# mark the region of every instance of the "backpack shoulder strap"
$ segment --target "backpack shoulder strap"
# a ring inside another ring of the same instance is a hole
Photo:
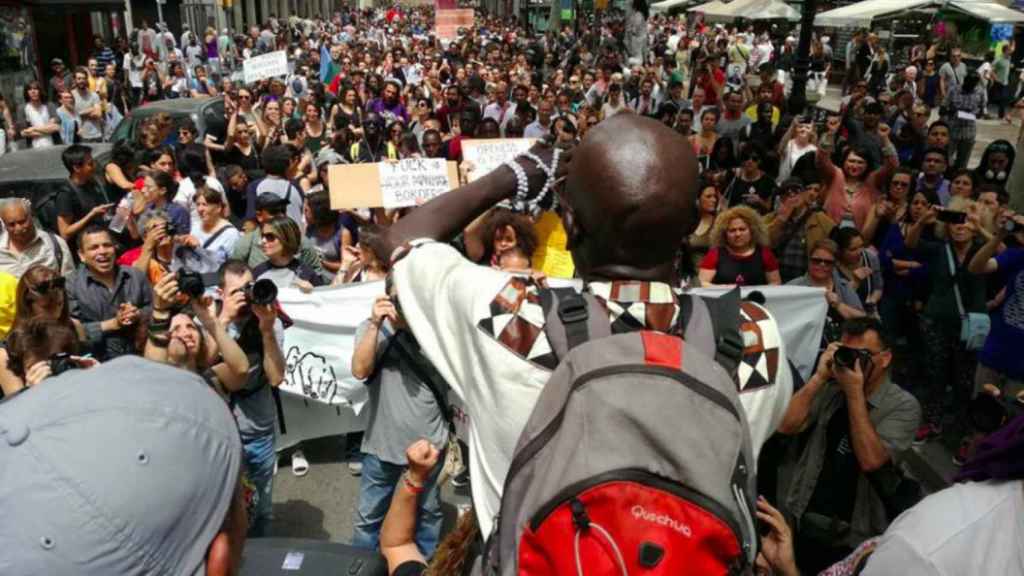
[[[208,249],[210,245],[212,245],[220,235],[222,235],[227,229],[233,227],[230,225],[225,225],[212,234],[201,246],[204,249]]]
[[[549,342],[552,352],[559,361],[573,348],[592,339],[611,336],[611,326],[604,314],[603,309],[592,294],[576,292],[574,288],[548,288],[540,290],[539,295],[545,318],[545,334]]]
[[[47,230],[47,234],[50,241],[57,265],[57,270],[58,276],[62,272],[64,257],[64,255],[60,245],[54,233]]]
[[[744,347],[742,335],[740,329],[740,289],[736,287],[717,298],[702,298],[709,311],[715,339],[715,361],[723,366],[730,375],[734,375],[742,358]]]

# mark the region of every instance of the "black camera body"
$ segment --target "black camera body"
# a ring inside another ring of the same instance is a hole
[[[182,268],[177,271],[176,276],[179,292],[193,299],[201,297],[205,291],[205,285],[201,274],[197,272]]]
[[[1003,230],[1008,234],[1014,234],[1022,230],[1023,227],[1015,220],[1009,217],[1003,224]]]
[[[264,278],[246,284],[244,288],[244,293],[247,300],[250,304],[263,305],[271,305],[277,299],[278,291],[277,287],[272,280]]]
[[[76,369],[79,367],[75,361],[71,358],[71,354],[64,352],[53,354],[49,361],[51,376],[56,376],[69,370]]]
[[[833,363],[834,367],[854,370],[858,360],[860,360],[861,369],[866,371],[868,363],[871,361],[872,353],[867,350],[853,348],[845,346],[840,346],[835,352],[833,356]]]

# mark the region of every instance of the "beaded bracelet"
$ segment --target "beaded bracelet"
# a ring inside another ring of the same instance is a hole
[[[404,485],[414,494],[420,494],[424,492],[425,488],[422,484],[418,484],[413,481],[410,476],[410,475],[407,469],[406,471],[402,476]]]
[[[524,169],[515,159],[511,159],[503,163],[512,170],[516,177],[517,181],[516,195],[512,199],[513,207],[520,210],[524,210],[527,206],[529,201],[529,188],[528,179]]]

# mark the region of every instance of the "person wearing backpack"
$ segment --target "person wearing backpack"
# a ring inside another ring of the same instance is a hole
[[[794,525],[797,562],[803,573],[815,574],[845,557],[864,540],[882,533],[891,521],[917,501],[911,482],[904,478],[894,463],[901,453],[909,449],[921,417],[921,409],[916,399],[889,378],[892,355],[880,321],[869,316],[844,321],[840,342],[832,343],[821,356],[815,373],[793,398],[779,428],[781,434],[799,437],[800,442],[793,444],[780,470],[779,489],[779,506]]]
[[[443,518],[440,500],[440,485],[437,481],[441,466],[424,476],[416,476],[405,471],[410,464],[406,456],[406,448],[423,437],[436,446],[444,447],[448,440],[446,386],[423,355],[390,296],[382,295],[375,300],[370,317],[357,328],[351,366],[354,377],[365,382],[369,394],[367,424],[361,444],[362,464],[359,495],[354,522],[352,545],[371,550],[378,550],[382,524],[393,495],[402,485],[420,496],[416,516],[416,545],[425,557],[432,556],[439,540]]]
[[[635,115],[617,115],[599,124],[575,150],[565,152],[541,143],[482,178],[428,202],[389,227],[376,252],[393,255],[393,279],[402,313],[426,356],[465,405],[468,418],[472,496],[481,534],[488,535],[485,574],[576,573],[573,556],[587,557],[588,570],[614,567],[623,557],[631,568],[658,566],[644,573],[676,574],[685,564],[703,574],[751,565],[756,552],[754,474],[758,450],[780,422],[792,390],[792,380],[777,324],[765,308],[732,297],[722,306],[679,292],[674,259],[683,237],[695,226],[696,160],[682,136],[657,121]],[[530,278],[473,264],[442,240],[449,239],[492,206],[507,199],[520,209],[551,205],[550,190],[558,182],[562,219],[584,293],[543,290]],[[575,378],[590,372],[610,378],[588,382]],[[590,499],[599,493],[617,512]],[[516,564],[520,551],[530,566]]]

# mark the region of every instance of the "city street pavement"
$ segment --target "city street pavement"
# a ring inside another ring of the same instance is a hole
[[[273,508],[274,518],[269,536],[280,537],[305,538],[349,542],[352,535],[353,518],[359,492],[359,478],[351,475],[343,458],[344,451],[344,437],[336,436],[303,443],[303,451],[310,464],[309,472],[303,477],[296,477],[292,474],[289,454],[280,458],[280,468],[274,480]],[[469,505],[468,488],[455,493],[449,485],[442,492],[445,516],[445,530],[454,525],[458,507]]]
[[[272,536],[320,539],[348,542],[352,534],[353,517],[358,495],[359,478],[351,475],[342,457],[345,451],[343,437],[329,437],[305,443],[304,452],[310,463],[308,475],[300,478],[292,475],[289,456],[281,456],[279,472],[275,478],[274,493],[274,520],[271,531]],[[915,453],[909,464],[913,473],[933,492],[948,483],[955,471],[951,461],[951,452],[939,442],[933,442],[923,447],[914,449]],[[1006,125],[997,120],[980,120],[972,165],[976,164],[985,146],[1000,137],[1016,144],[1020,128]],[[457,513],[457,507],[469,505],[468,491],[453,492],[449,485],[443,492],[446,516],[446,526],[451,526]],[[818,106],[838,110],[840,95],[839,87],[830,87],[826,97]]]

